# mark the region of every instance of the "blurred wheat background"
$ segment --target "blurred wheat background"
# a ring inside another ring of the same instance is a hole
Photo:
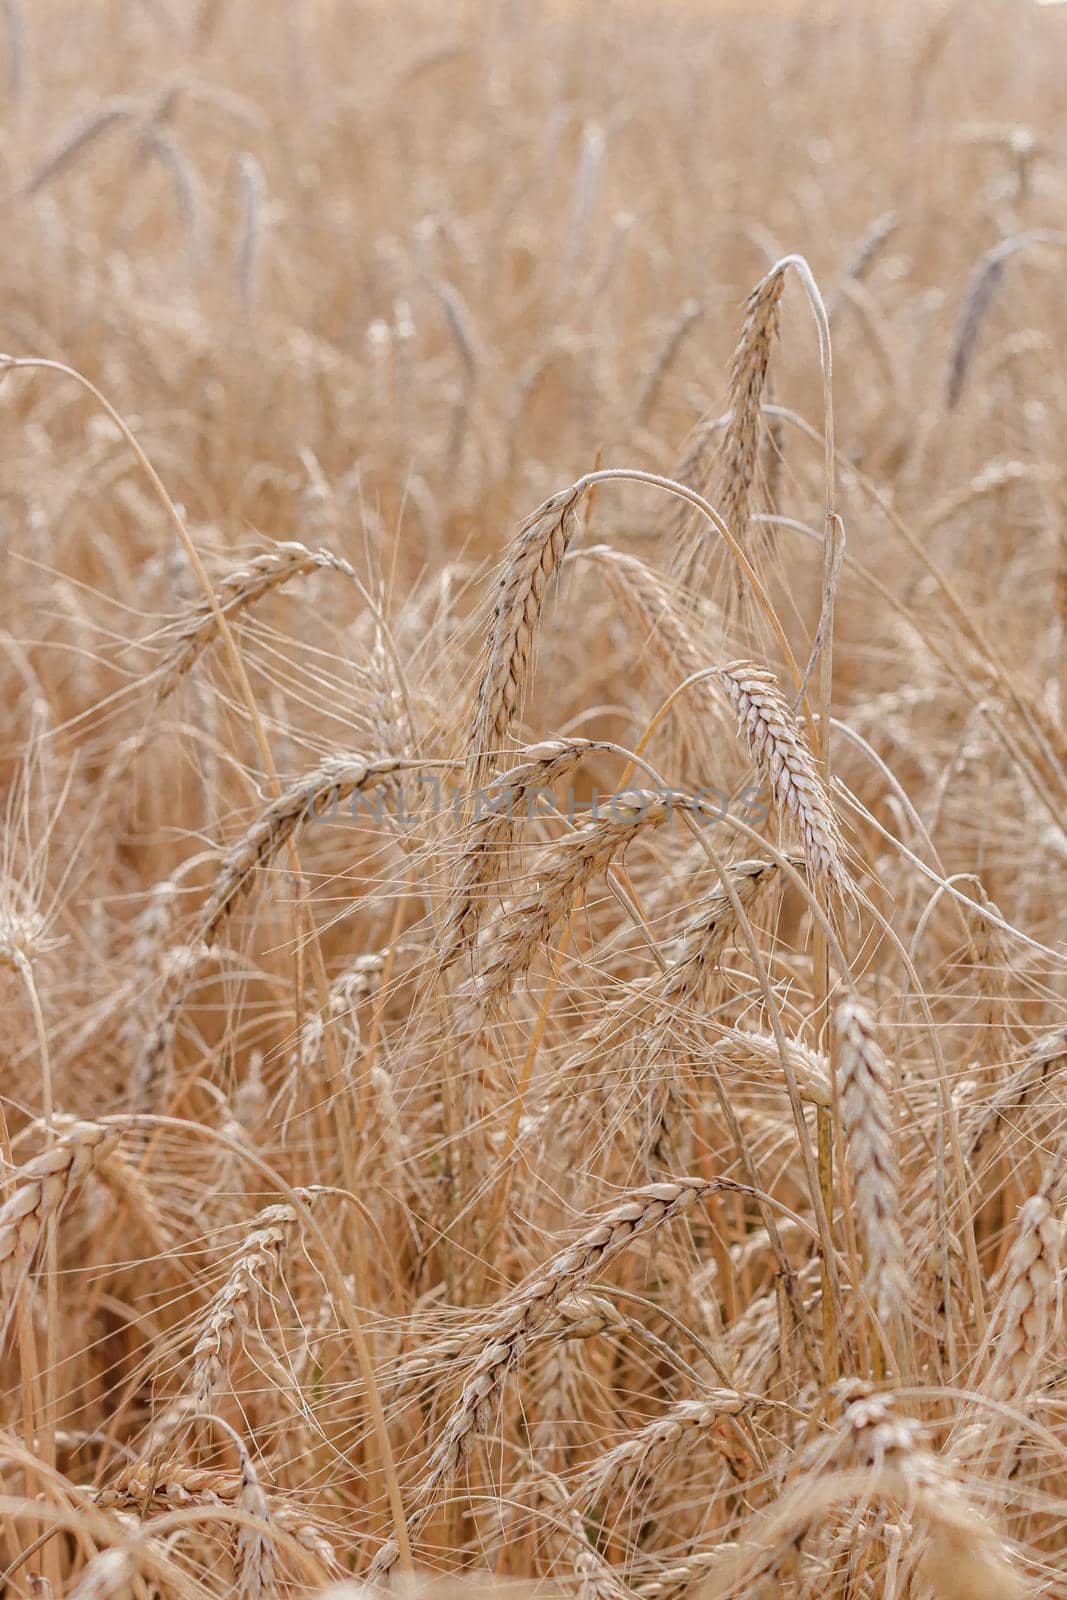
[[[964,5],[352,0],[7,0],[1,11],[0,519],[0,984],[0,1590],[5,1595],[189,1599],[521,1588],[583,1600],[978,1599],[1067,1594],[1067,1353],[1062,1322],[1067,950],[1067,572],[1064,13],[1014,0]]]

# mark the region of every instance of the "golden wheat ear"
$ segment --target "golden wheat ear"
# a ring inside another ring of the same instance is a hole
[[[477,686],[474,711],[466,738],[465,786],[470,795],[479,791],[492,775],[496,757],[521,715],[540,617],[549,586],[580,528],[576,508],[585,490],[581,483],[550,497],[526,521],[508,552],[493,607]]]

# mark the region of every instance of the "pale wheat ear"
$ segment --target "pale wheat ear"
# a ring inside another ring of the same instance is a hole
[[[515,753],[523,759],[498,777],[484,794],[479,793],[456,869],[442,934],[441,969],[449,967],[474,946],[481,926],[488,912],[490,897],[507,870],[509,851],[524,822],[532,819],[532,810],[543,792],[569,776],[587,755],[612,748],[607,742],[581,739],[547,741]]]
[[[719,677],[737,713],[739,731],[767,785],[780,818],[803,849],[809,873],[839,895],[848,892],[848,878],[843,860],[840,829],[833,805],[817,763],[773,673],[750,662],[735,662],[721,669]]]
[[[312,549],[297,541],[284,541],[228,573],[219,586],[216,596],[223,615],[229,620],[246,611],[266,595],[299,577],[316,570],[334,570],[363,587],[350,563],[324,549]],[[218,638],[218,625],[215,612],[207,602],[203,602],[168,631],[169,649],[154,677],[153,704],[158,709],[190,671],[199,657]]]
[[[43,1152],[15,1171],[12,1190],[0,1209],[0,1282],[4,1303],[1,1315],[5,1328],[34,1262],[48,1223],[57,1217],[70,1196],[119,1143],[119,1130],[88,1122],[73,1122]]]
[[[493,772],[497,756],[522,712],[540,617],[548,588],[579,528],[576,508],[586,489],[583,481],[551,497],[528,518],[506,556],[493,608],[476,693],[474,712],[467,732],[464,782],[470,795],[482,788]]]
[[[903,1198],[896,1149],[890,1068],[878,1042],[871,1015],[857,998],[841,1000],[833,1014],[839,1054],[838,1065],[841,1114],[852,1180],[853,1196],[864,1242],[866,1261],[866,1289],[883,1320],[892,1325],[903,1313],[906,1293],[905,1252],[900,1213]]]
[[[761,410],[771,353],[780,324],[780,302],[787,274],[787,263],[779,263],[762,279],[748,298],[744,323],[734,353],[730,377],[728,418],[713,462],[708,462],[702,452],[680,464],[677,476],[702,492],[708,492],[740,545],[746,548],[750,495],[756,472],[761,424]],[[706,541],[689,508],[679,507],[673,532],[675,547],[672,570],[681,583],[699,587],[699,570]],[[745,595],[738,579],[735,593]]]

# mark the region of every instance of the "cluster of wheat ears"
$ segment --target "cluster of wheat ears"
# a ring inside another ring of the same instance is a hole
[[[1067,1594],[1067,1347],[1061,1310],[1067,1151],[1067,519],[1061,18],[1018,3],[739,9],[613,4],[6,0],[0,280],[0,780],[0,1052],[0,1594],[177,1600],[489,1590],[524,1584],[578,1600],[999,1600]]]

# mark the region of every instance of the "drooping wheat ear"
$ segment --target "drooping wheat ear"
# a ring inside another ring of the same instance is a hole
[[[273,1205],[259,1213],[252,1221],[251,1230],[223,1287],[213,1298],[205,1314],[204,1326],[191,1355],[193,1365],[189,1389],[198,1410],[208,1409],[213,1398],[226,1383],[233,1354],[245,1332],[254,1322],[259,1304],[280,1271],[284,1253],[297,1222],[296,1210],[287,1205]]]
[[[142,1171],[119,1152],[114,1150],[99,1166],[97,1176],[126,1208],[133,1225],[140,1229],[154,1252],[159,1255],[167,1254],[174,1246],[174,1233],[164,1218],[154,1194]]]
[[[717,1060],[733,1069],[746,1070],[754,1068],[760,1072],[781,1072],[781,1056],[777,1040],[772,1034],[735,1028],[715,1039],[713,1048]],[[797,1040],[786,1038],[786,1054],[795,1076],[799,1095],[802,1100],[819,1107],[829,1108],[832,1102],[828,1063],[825,1057]]]
[[[218,598],[221,610],[228,620],[247,610],[269,592],[315,569],[335,570],[356,581],[356,573],[349,563],[325,549],[308,547],[297,541],[278,542],[272,550],[251,559],[225,577],[219,585]],[[174,690],[217,636],[217,619],[213,609],[205,601],[195,607],[174,629],[174,641],[155,675],[154,703],[158,708]]]
[[[545,1463],[539,1452],[530,1469],[536,1474],[534,1487],[537,1498],[551,1508],[552,1515],[546,1529],[560,1552],[560,1558],[572,1568],[577,1581],[574,1590],[575,1600],[627,1600],[629,1591],[617,1576],[616,1571],[592,1545],[587,1530],[562,1481]]]
[[[82,118],[70,131],[54,152],[41,163],[27,181],[21,192],[26,199],[39,192],[53,179],[75,162],[80,155],[112,128],[129,123],[144,113],[144,106],[140,101],[123,97],[116,97]]]
[[[712,498],[737,542],[744,548],[748,528],[750,495],[756,472],[760,434],[761,408],[771,352],[779,329],[780,303],[788,268],[779,264],[760,281],[748,299],[744,323],[734,352],[730,376],[729,419],[722,436],[714,466],[716,488]],[[707,538],[690,508],[680,527],[674,569],[681,581],[690,582],[694,576]],[[701,480],[690,485],[704,491],[712,474],[702,461],[696,468]]]
[[[153,1112],[162,1104],[170,1074],[170,1055],[181,1010],[192,987],[202,959],[209,951],[203,945],[182,947],[176,964],[171,968],[167,985],[154,1021],[146,1032],[131,1075],[130,1090],[130,1106],[134,1112]]]
[[[914,1506],[916,1520],[926,1539],[917,1573],[930,1588],[937,1600],[1030,1600],[1037,1593],[1013,1559],[1008,1546],[987,1517],[972,1503],[961,1486],[941,1471],[932,1471],[916,1490],[908,1480],[901,1484],[899,1499]]]
[[[397,669],[386,646],[385,632],[380,622],[376,622],[369,666],[369,675],[371,687],[370,706],[370,724],[377,748],[387,755],[410,755],[413,733],[408,708],[397,678]]]
[[[699,901],[683,931],[678,952],[662,979],[657,1000],[664,1011],[680,1011],[700,1001],[727,945],[739,931],[738,911],[726,890],[720,887]],[[778,863],[760,859],[733,862],[727,869],[731,884],[742,912],[748,916],[774,884],[778,873]]]
[[[721,613],[706,602],[701,614],[690,619],[669,582],[638,557],[604,544],[573,552],[569,559],[592,560],[598,564],[633,633],[659,670],[661,691],[665,694],[711,665],[711,653],[693,631],[691,620],[721,639],[726,625]],[[709,678],[702,678],[675,702],[673,713],[692,753],[708,750],[710,728],[723,722],[721,703]]]
[[[242,203],[242,221],[237,250],[236,265],[237,285],[243,311],[249,316],[254,311],[260,282],[262,249],[264,240],[267,193],[266,179],[261,165],[254,155],[246,151],[237,156],[236,168]]]
[[[844,1427],[827,1451],[820,1445],[814,1470],[805,1473],[767,1509],[751,1517],[740,1542],[711,1569],[703,1600],[726,1600],[742,1594],[768,1596],[781,1591],[771,1587],[814,1528],[825,1521],[827,1512],[851,1502],[866,1508],[879,1499],[894,1502],[911,1512],[920,1552],[918,1571],[936,1600],[1020,1600],[1034,1592],[1012,1560],[1003,1539],[948,1472],[943,1462],[923,1445],[916,1424],[893,1416],[890,1396],[872,1396],[849,1405]]]
[[[782,693],[774,673],[751,662],[740,661],[727,665],[720,673],[727,695],[737,712],[739,730],[774,801],[779,816],[802,847],[810,874],[842,894],[848,890],[848,877],[843,863],[840,830],[829,794],[801,728]]]
[[[929,534],[985,499],[998,495],[1005,489],[1023,482],[1041,480],[1043,473],[1041,467],[1008,458],[991,461],[964,485],[937,499],[923,515],[920,526],[924,534]]]
[[[175,901],[178,894],[178,885],[168,878],[152,886],[147,900],[134,925],[130,951],[131,976],[130,1003],[123,1018],[122,1029],[124,1040],[131,1052],[137,1048],[150,1021],[150,1008],[157,998]]]
[[[623,1491],[639,1477],[659,1473],[719,1426],[723,1417],[736,1417],[760,1402],[758,1397],[723,1388],[710,1390],[703,1398],[682,1400],[611,1449],[584,1472],[574,1494],[580,1505],[600,1500],[614,1490]]]
[[[993,1395],[1003,1400],[1019,1400],[1033,1388],[1040,1362],[1048,1347],[1061,1314],[1060,1263],[1063,1227],[1048,1198],[1043,1194],[1030,1197],[1022,1206],[1017,1219],[1016,1236],[1005,1262],[1003,1276],[1003,1310],[1000,1336],[995,1345],[990,1385]]]
[[[650,791],[631,790],[611,799],[609,815],[583,825],[573,834],[545,849],[533,864],[531,875],[539,887],[511,903],[486,933],[490,956],[472,981],[469,997],[484,1016],[498,1015],[519,978],[526,974],[540,947],[547,942],[558,923],[567,916],[577,897],[600,871],[642,832],[661,826],[671,818],[673,807],[686,805],[684,797]]]
[[[29,1271],[47,1223],[58,1214],[70,1195],[119,1143],[119,1131],[91,1122],[74,1122],[54,1143],[15,1172],[13,1189],[0,1209],[0,1287],[4,1302],[1,1314],[6,1320],[25,1275]]]
[[[694,1551],[684,1559],[664,1566],[653,1578],[635,1583],[631,1592],[643,1600],[679,1600],[702,1579],[706,1578],[713,1572],[716,1565],[737,1548],[735,1541],[724,1540],[717,1543],[713,1549]]]
[[[898,1414],[893,1393],[873,1391],[862,1379],[845,1379],[835,1386],[835,1392],[843,1404],[842,1420],[830,1446],[830,1459],[835,1466],[902,1466],[911,1462],[922,1447],[922,1428],[914,1419]]]
[[[673,480],[701,492],[708,486],[709,471],[708,461],[712,448],[712,441],[726,429],[730,419],[729,412],[716,417],[704,416],[686,436],[683,452],[677,458],[671,474]],[[673,551],[670,564],[672,574],[677,580],[682,556],[692,549],[685,535],[696,527],[696,520],[693,515],[694,509],[690,503],[679,500],[671,504],[665,519],[668,542]]]
[[[153,1500],[174,1506],[215,1501],[231,1503],[236,1500],[240,1487],[240,1478],[231,1471],[191,1466],[186,1462],[171,1460],[162,1462],[140,1459],[125,1464],[114,1479],[95,1493],[96,1503],[107,1509],[138,1501],[147,1503]]]
[[[866,1249],[866,1288],[883,1321],[901,1312],[905,1296],[904,1247],[900,1223],[901,1187],[894,1138],[891,1071],[877,1040],[871,1016],[859,1000],[851,996],[838,1004],[834,1020],[840,1044],[840,1097],[856,1210]]]
[[[781,299],[787,270],[779,265],[763,278],[748,299],[746,316],[732,362],[729,401],[730,419],[720,445],[718,468],[721,487],[718,508],[737,540],[743,540],[747,529],[750,493],[756,466],[760,425],[760,409],[772,348],[779,329]]]
[[[924,1444],[922,1427],[910,1418],[897,1415],[892,1394],[865,1394],[859,1384],[857,1398],[846,1405],[844,1423],[834,1451],[835,1462],[848,1466],[857,1463],[873,1471],[872,1486],[911,1508],[924,1541],[919,1570],[938,1600],[1020,1600],[1030,1589],[1013,1563],[1002,1538],[951,1475],[945,1462]]]
[[[474,815],[456,872],[452,894],[442,933],[441,968],[447,968],[475,943],[493,889],[502,879],[510,848],[524,821],[533,819],[544,792],[571,773],[586,755],[609,747],[603,742],[577,738],[547,741],[523,750],[521,762],[497,778],[486,792],[475,797]]]
[[[169,1250],[173,1242],[172,1233],[164,1221],[154,1194],[142,1171],[138,1170],[118,1149],[118,1141],[114,1140],[106,1150],[97,1151],[92,1167],[93,1177],[111,1191],[116,1198],[126,1206],[134,1225],[139,1227],[155,1252],[161,1254]],[[53,1118],[53,1125],[65,1133],[79,1127],[78,1119],[60,1113]]]
[[[224,852],[213,888],[203,909],[197,931],[198,940],[210,945],[237,898],[248,888],[258,869],[269,865],[306,823],[322,817],[354,796],[377,790],[393,791],[398,772],[417,764],[392,755],[374,760],[361,755],[342,755],[330,757],[272,801],[239,839]]]
[[[550,497],[523,525],[507,556],[491,618],[472,720],[468,731],[465,777],[468,799],[485,784],[493,770],[494,759],[521,714],[539,619],[547,590],[580,526],[576,507],[585,489],[581,482]]]
[[[273,1521],[268,1499],[259,1481],[251,1456],[242,1446],[239,1451],[240,1473],[240,1487],[237,1498],[237,1507],[264,1526],[252,1526],[242,1522],[236,1541],[235,1575],[237,1600],[264,1600],[275,1592],[276,1566],[274,1545],[269,1533],[263,1530]]]
[[[484,1343],[418,1485],[408,1528],[413,1538],[430,1514],[435,1498],[461,1468],[478,1436],[490,1423],[507,1378],[520,1362],[532,1338],[554,1314],[561,1301],[579,1292],[635,1239],[689,1212],[710,1195],[720,1191],[751,1192],[729,1181],[685,1178],[638,1188],[506,1297],[489,1316]],[[377,1554],[371,1568],[372,1579],[392,1571],[399,1557],[396,1541],[390,1540]]]
[[[1039,1038],[1022,1064],[982,1107],[977,1108],[965,1124],[963,1135],[964,1150],[973,1163],[981,1156],[983,1163],[990,1158],[1005,1129],[1012,1126],[1014,1115],[1025,1109],[1039,1094],[1049,1080],[1060,1073],[1067,1064],[1067,1027],[1050,1032]]]
[[[466,1324],[454,1333],[436,1338],[399,1364],[386,1375],[385,1386],[392,1402],[425,1387],[446,1372],[453,1378],[457,1371],[466,1371],[480,1357],[485,1323],[478,1323],[474,1328]],[[585,1293],[566,1297],[556,1306],[554,1316],[543,1324],[537,1334],[538,1339],[551,1342],[591,1338],[610,1330],[622,1331],[630,1326],[610,1301],[600,1295]]]

